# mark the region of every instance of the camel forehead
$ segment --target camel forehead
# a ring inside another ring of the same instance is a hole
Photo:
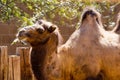
[[[34,29],[33,25],[29,26],[27,26],[19,29],[19,31],[24,31],[35,30],[35,27]]]
[[[39,28],[39,29],[43,29],[44,31],[44,27],[40,25],[36,24],[33,25],[24,27],[18,30],[21,31],[27,31],[25,32],[29,31],[27,32],[31,31],[34,31]]]
[[[52,23],[44,20],[39,20],[38,19],[37,24],[42,25],[46,25],[48,27],[54,25]]]

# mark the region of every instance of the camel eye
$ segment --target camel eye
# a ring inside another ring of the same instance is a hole
[[[45,31],[44,30],[40,28],[39,27],[36,31],[41,34]]]
[[[24,34],[28,37],[31,37],[31,34],[29,33]]]

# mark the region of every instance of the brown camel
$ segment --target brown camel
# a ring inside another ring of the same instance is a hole
[[[82,15],[81,20],[81,24],[79,28],[73,33],[66,43],[59,47],[58,46],[59,41],[57,40],[60,40],[58,34],[59,32],[57,27],[56,26],[57,29],[55,29],[54,25],[50,23],[51,24],[47,25],[49,22],[44,23],[44,21],[39,22],[29,27],[27,27],[20,29],[17,36],[20,41],[30,43],[32,47],[31,52],[31,63],[33,72],[37,80],[120,80],[120,71],[119,73],[120,67],[120,45],[119,38],[120,36],[114,32],[110,31],[105,31],[102,25],[101,20],[101,15],[95,10],[90,8],[86,8]]]
[[[52,80],[51,76],[48,75],[50,74],[54,74],[57,69],[55,68],[56,64],[56,60],[53,60],[56,58],[57,48],[59,46],[62,44],[62,37],[57,26],[47,21],[43,20],[39,20],[33,25],[29,26],[19,29],[19,31],[17,35],[17,37],[20,41],[21,42],[25,44],[28,43],[32,46],[30,47],[32,47],[30,51],[31,55],[30,57],[31,57],[30,63],[31,61],[32,70],[37,80]],[[58,79],[53,79],[56,80]],[[57,74],[56,75],[57,77]]]

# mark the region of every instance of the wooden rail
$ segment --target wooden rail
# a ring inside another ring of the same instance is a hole
[[[30,62],[30,54],[29,52],[30,48],[26,47],[17,47],[16,51],[16,55],[8,55],[8,53],[7,46],[0,46],[0,80],[35,80],[34,75],[32,73],[30,64],[29,60]]]

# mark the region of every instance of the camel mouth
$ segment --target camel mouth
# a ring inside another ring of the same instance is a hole
[[[29,44],[26,37],[22,38],[24,37],[18,37],[12,42],[17,43],[21,43],[25,45]]]
[[[17,43],[21,43],[25,45],[29,44],[28,43],[27,40],[27,36],[29,36],[29,35],[24,33],[27,33],[23,30],[22,30],[18,32],[16,36],[16,37],[12,43],[13,44]]]
[[[95,19],[98,24],[99,24],[98,12],[93,9],[88,9],[83,13],[82,18],[82,23],[86,18],[87,20],[88,15],[89,16]]]
[[[21,43],[25,45],[29,44],[28,43],[25,38],[23,39],[21,39],[17,37],[18,38],[15,38],[11,44],[12,45],[17,43]]]
[[[25,45],[30,44],[28,43],[26,38],[23,39],[21,39],[20,42],[21,43]]]

